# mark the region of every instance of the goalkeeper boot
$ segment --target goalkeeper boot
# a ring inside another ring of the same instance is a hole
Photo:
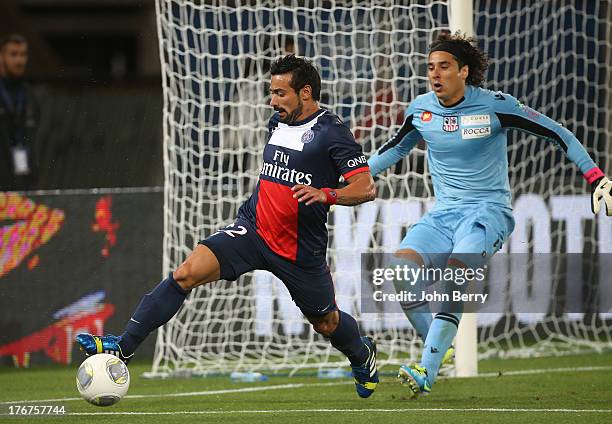
[[[400,380],[400,384],[408,386],[410,395],[412,397],[416,397],[421,394],[429,394],[431,391],[426,369],[417,364],[415,364],[408,366],[403,365],[399,368],[398,379]]]
[[[451,345],[445,354],[443,358],[441,363],[443,366],[446,365],[450,365],[454,364],[455,356],[455,350],[453,346]]]
[[[452,345],[447,351],[444,356],[442,360],[439,372],[439,375],[445,376],[450,375],[454,371],[455,367],[454,360],[455,362],[455,350]]]
[[[369,352],[368,357],[364,364],[360,366],[352,366],[352,371],[355,383],[357,394],[362,398],[367,398],[374,392],[379,381],[376,363],[376,343],[369,337],[362,337],[362,339]]]
[[[87,356],[89,356],[101,353],[107,353],[116,356],[127,364],[134,354],[125,357],[119,344],[122,338],[113,335],[97,336],[86,333],[81,333],[77,335],[76,340],[79,345],[81,351],[84,351]]]

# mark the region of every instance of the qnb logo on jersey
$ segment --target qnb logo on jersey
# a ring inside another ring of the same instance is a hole
[[[458,130],[459,128],[458,117],[456,116],[445,116],[443,119],[443,130],[447,132],[454,132]]]
[[[264,162],[260,175],[264,175],[272,178],[277,179],[293,184],[297,184],[312,185],[312,174],[307,174],[303,172],[297,171],[293,169],[266,162]]]
[[[433,116],[432,112],[426,111],[422,113],[421,117],[421,121],[423,122],[427,122],[431,121]]]
[[[491,135],[491,126],[485,127],[476,127],[462,128],[462,139],[468,139],[483,138]]]
[[[357,158],[348,160],[347,165],[352,168],[362,165],[365,165],[367,162],[365,155],[363,155]]]

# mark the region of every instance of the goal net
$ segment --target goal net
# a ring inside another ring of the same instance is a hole
[[[535,252],[569,253],[565,266],[552,268],[551,273],[565,273],[566,286],[555,292],[552,287],[548,297],[562,297],[569,310],[575,310],[570,303],[582,300],[587,303],[588,294],[580,292],[588,286],[599,287],[597,299],[601,303],[590,308],[590,313],[544,313],[546,307],[537,308],[539,313],[493,314],[478,314],[480,357],[555,355],[610,349],[612,345],[612,314],[599,312],[610,309],[608,292],[612,243],[612,220],[601,213],[595,218],[589,209],[589,189],[580,172],[561,152],[548,142],[514,131],[509,138],[510,183],[514,197],[514,215],[517,225],[505,250],[511,253]],[[522,102],[560,122],[577,136],[596,163],[608,174],[612,171],[612,144],[610,119],[612,114],[611,68],[612,60],[612,1],[499,2],[492,0],[475,1],[474,27],[482,46],[493,58],[488,77],[488,88],[511,93]],[[597,254],[601,254],[598,267],[590,266]],[[524,293],[530,290],[525,280]]]
[[[426,64],[428,46],[439,31],[448,29],[447,1],[414,1],[407,5],[387,0],[353,2],[238,0],[228,5],[219,1],[156,0],[162,69],[165,183],[164,273],[176,269],[200,240],[233,221],[239,207],[254,189],[259,173],[261,152],[267,138],[269,65],[277,57],[292,52],[312,59],[322,74],[322,106],[343,117],[369,156],[396,132],[410,99],[427,91]],[[610,2],[515,2],[475,1],[475,32],[492,59],[488,88],[504,90],[575,131],[602,169],[610,161],[610,42]],[[262,369],[291,372],[304,368],[347,364],[324,338],[313,332],[292,302],[283,284],[267,272],[255,271],[234,282],[221,281],[195,289],[175,318],[159,330],[152,373],[214,373],[242,369]],[[339,307],[358,318],[362,330],[375,336],[383,362],[398,363],[417,358],[421,343],[399,308],[392,305],[378,314],[360,311],[360,252],[393,252],[408,227],[422,216],[433,199],[423,145],[419,145],[410,156],[378,181],[380,199],[354,208],[336,207],[330,215],[330,242],[328,258],[334,277]],[[612,247],[612,229],[606,220],[583,216],[578,224],[563,213],[572,205],[581,215],[588,204],[587,187],[574,168],[546,143],[523,134],[510,136],[511,185],[515,191],[520,240],[505,247],[509,252],[546,251],[602,252]],[[610,330],[601,314],[577,315],[518,314],[510,311],[479,315],[479,348],[482,356],[559,353],[610,346]],[[579,242],[565,236],[570,227],[582,236]]]

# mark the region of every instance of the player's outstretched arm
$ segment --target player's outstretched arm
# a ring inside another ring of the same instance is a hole
[[[294,196],[300,203],[304,202],[307,206],[314,203],[335,204],[350,206],[356,205],[374,200],[376,195],[375,186],[370,172],[361,172],[351,176],[347,180],[347,185],[340,189],[331,189],[327,188],[317,189],[311,186],[298,184],[293,187]]]
[[[581,171],[584,177],[591,186],[592,190],[591,209],[595,214],[599,213],[601,199],[606,206],[606,212],[608,216],[612,216],[612,183],[597,166],[581,143],[569,130],[550,118],[524,105],[510,95],[498,93],[493,103],[496,114],[503,128],[515,128],[541,137],[551,141],[561,148],[566,155]]]
[[[372,174],[374,176],[394,165],[408,155],[412,149],[422,137],[412,124],[413,116],[409,107],[409,112],[397,133],[372,156],[368,160],[368,165]]]

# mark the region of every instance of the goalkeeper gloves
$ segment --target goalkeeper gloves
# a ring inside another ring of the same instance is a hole
[[[591,209],[594,214],[598,214],[600,210],[600,202],[603,198],[606,208],[606,212],[607,216],[612,216],[612,182],[607,177],[603,176],[592,183],[592,196]]]

